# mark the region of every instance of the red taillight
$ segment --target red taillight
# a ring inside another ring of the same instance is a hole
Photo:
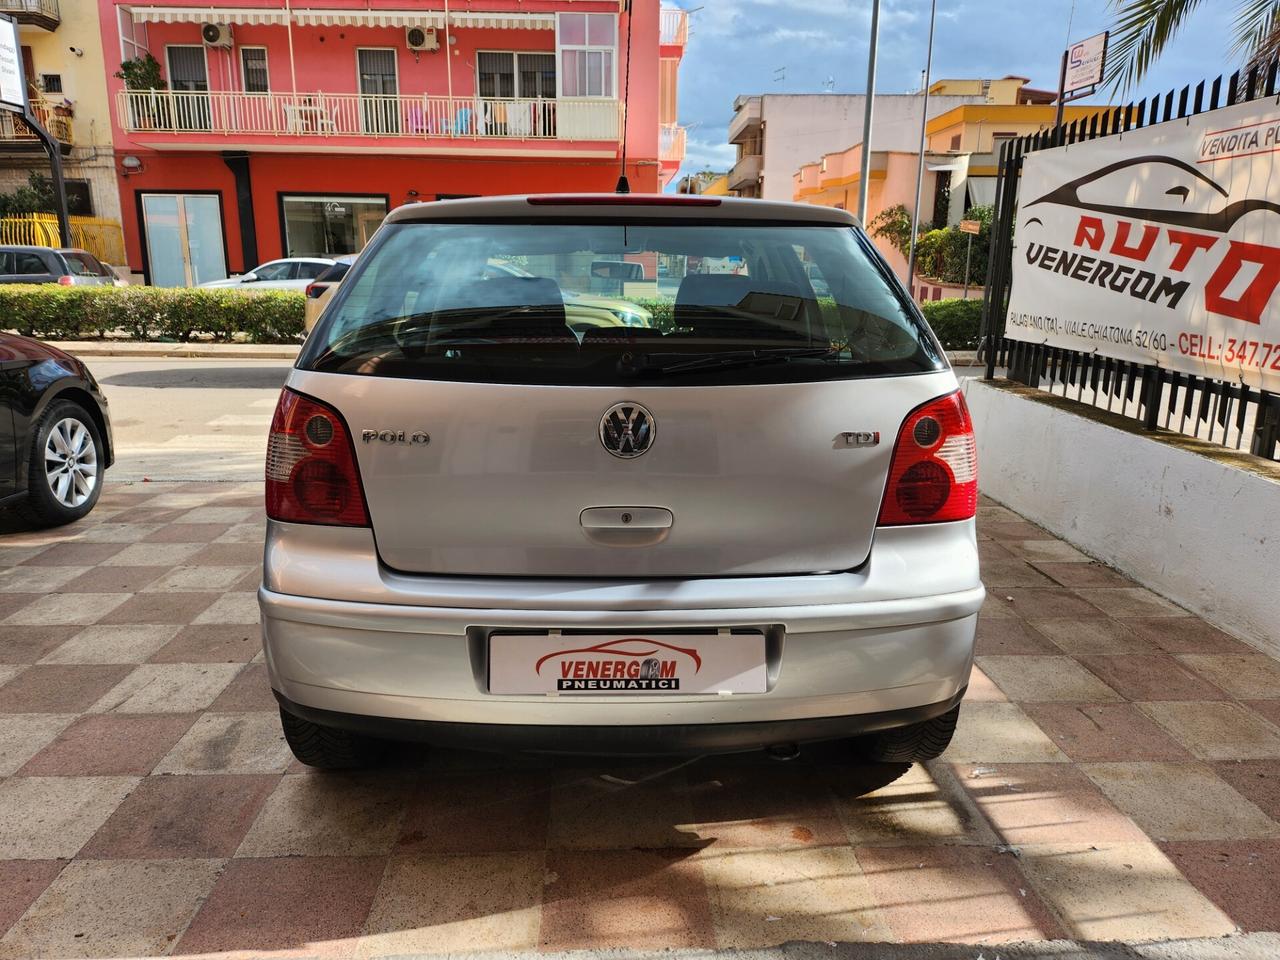
[[[884,526],[942,522],[968,519],[975,516],[977,503],[976,445],[970,414],[959,391],[928,402],[910,413],[902,425],[896,442],[878,524]]]
[[[313,298],[318,297],[320,292],[317,288],[317,283],[311,283],[306,286],[304,293],[306,298]]]
[[[72,276],[64,274],[58,277],[57,281],[58,285],[67,286],[72,286],[74,282]]]
[[[332,408],[286,389],[281,394],[270,430],[266,466],[266,511],[269,518],[289,522],[343,526],[370,526],[351,438],[341,417]]]

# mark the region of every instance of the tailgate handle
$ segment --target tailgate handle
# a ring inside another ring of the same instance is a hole
[[[673,514],[669,509],[658,507],[596,507],[584,509],[580,515],[580,523],[585,534],[591,539],[602,544],[616,546],[644,546],[659,543],[667,537],[673,525]]]

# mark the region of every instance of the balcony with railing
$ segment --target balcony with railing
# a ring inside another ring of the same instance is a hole
[[[14,18],[18,23],[34,25],[52,31],[58,27],[61,19],[58,0],[0,0],[0,12]]]
[[[0,154],[24,153],[40,151],[43,147],[35,133],[22,117],[8,111],[0,111]],[[65,154],[74,143],[71,118],[63,113],[51,102],[41,99],[33,99],[30,103],[32,113],[40,123],[61,145]]]
[[[546,99],[376,95],[368,94],[200,92],[161,90],[120,90],[117,103],[118,122],[125,131],[136,135],[159,134],[153,143],[207,138],[212,135],[258,143],[263,138],[296,138],[300,142],[321,139],[344,141],[380,140],[433,142],[482,141],[618,141],[621,127],[620,102],[610,99]]]
[[[729,189],[741,191],[749,191],[755,188],[761,176],[763,167],[763,155],[755,154],[741,157],[730,170],[728,180]]]
[[[739,96],[734,103],[734,113],[728,125],[728,143],[740,143],[759,135],[762,122],[762,98],[758,96]]]
[[[677,165],[683,162],[686,154],[687,128],[678,124],[661,124],[660,130],[659,149],[659,160],[665,163],[673,163]]]
[[[662,7],[660,13],[660,43],[665,46],[686,46],[688,37],[688,13],[684,10],[671,7]]]

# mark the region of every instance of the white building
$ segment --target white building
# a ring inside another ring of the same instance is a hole
[[[767,94],[738,97],[734,103],[734,114],[728,129],[728,141],[737,147],[738,158],[730,173],[728,187],[742,196],[788,201],[793,197],[795,174],[803,164],[861,141],[866,95],[824,94]],[[876,151],[918,151],[924,97],[919,94],[880,94],[875,97],[871,150]],[[928,110],[930,119],[961,105],[987,102],[984,96],[930,96]]]

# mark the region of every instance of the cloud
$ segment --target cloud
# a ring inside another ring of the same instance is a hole
[[[871,0],[674,0],[686,9],[702,6],[690,15],[690,39],[680,71],[679,122],[696,127],[696,140],[691,133],[684,173],[704,166],[726,170],[735,152],[726,141],[734,97],[744,94],[819,93],[830,76],[836,93],[864,92]],[[933,68],[933,78],[999,77],[1012,74],[1030,77],[1034,86],[1056,87],[1059,62],[1067,37],[1073,0],[1040,0],[1012,5],[1004,0],[939,0]],[[882,0],[877,92],[885,93],[916,92],[925,63],[930,0]],[[1230,4],[1205,4],[1158,64],[1143,91],[1148,95],[1198,80],[1226,63],[1226,39],[1213,40],[1207,50],[1203,37],[1224,38],[1230,35]],[[1110,0],[1075,0],[1071,36],[1082,37],[1106,28],[1111,22]],[[778,68],[785,68],[783,80],[774,80]]]
[[[722,138],[718,141],[713,140],[697,139],[690,137],[687,142],[685,161],[682,168],[682,174],[708,169],[725,173],[736,161],[736,148]],[[717,131],[726,135],[728,131]]]

